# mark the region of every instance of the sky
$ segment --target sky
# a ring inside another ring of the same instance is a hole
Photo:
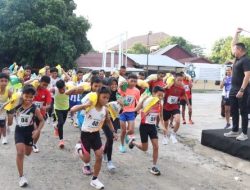
[[[164,0],[81,0],[75,0],[77,7],[76,14],[83,16],[88,19],[91,24],[91,29],[88,31],[87,36],[95,50],[103,51],[106,43],[108,47],[119,43],[119,35],[127,32],[128,38],[139,35],[146,35],[150,30],[154,33],[159,32],[164,32],[172,36],[181,36],[193,44],[206,48],[205,52],[209,54],[214,42],[220,38],[234,35],[236,28],[241,27],[250,31],[250,21],[249,6],[250,2],[247,0]],[[247,32],[243,35],[250,36]]]

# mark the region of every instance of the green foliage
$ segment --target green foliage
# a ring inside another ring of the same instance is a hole
[[[40,68],[46,64],[53,66],[60,64],[64,67],[68,68],[74,66],[74,60],[83,53],[87,53],[92,47],[86,36],[86,33],[90,27],[89,21],[82,17],[78,17],[72,12],[76,9],[76,5],[73,0],[0,0],[0,63],[2,67],[10,64],[15,61],[19,64],[29,64],[35,68]]]
[[[222,38],[216,41],[213,46],[210,58],[213,62],[217,63],[222,64],[229,61],[232,61],[233,57],[231,51],[231,47],[232,37],[225,37],[227,38]],[[247,47],[250,47],[250,38],[248,37],[241,36],[239,39],[239,42],[243,42]],[[250,48],[248,48],[248,55],[250,52]]]
[[[128,53],[135,54],[148,54],[149,53],[149,49],[142,44],[140,43],[136,43],[132,48],[128,50]]]
[[[203,48],[199,46],[195,45],[194,45],[190,43],[185,39],[183,37],[173,36],[171,37],[169,37],[164,40],[160,43],[160,47],[162,48],[167,46],[170,45],[177,44],[183,48],[190,53],[194,54],[198,56],[203,56],[204,54]]]

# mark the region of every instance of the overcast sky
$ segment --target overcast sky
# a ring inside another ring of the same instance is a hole
[[[174,36],[182,36],[190,42],[194,44],[199,45],[210,50],[215,40],[229,35],[233,35],[238,26],[250,30],[250,15],[249,6],[250,2],[247,0],[185,0],[134,0],[75,0],[77,7],[76,13],[85,17],[88,19],[92,26],[88,33],[88,38],[96,50],[102,51],[105,46],[105,42],[110,40],[122,33],[127,32],[129,37],[146,34],[150,31],[154,32],[164,32],[167,34]],[[250,34],[244,34],[250,36]]]

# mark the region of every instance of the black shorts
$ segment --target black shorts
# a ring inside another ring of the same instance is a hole
[[[224,105],[226,106],[230,106],[230,99],[229,98],[225,98],[224,96],[223,101]]]
[[[86,151],[88,151],[90,154],[90,149],[93,149],[94,151],[98,150],[102,147],[102,143],[101,139],[100,134],[99,132],[92,132],[94,133],[87,132],[83,132],[82,130],[81,135],[81,140],[82,144]]]
[[[163,112],[163,117],[164,121],[166,121],[170,119],[171,117],[177,114],[180,114],[180,110],[178,109],[169,111],[164,109]]]
[[[185,106],[187,105],[185,104],[187,104],[185,99],[181,100],[180,101],[180,105]],[[189,102],[191,106],[192,104],[192,99],[190,97]]]
[[[6,120],[0,120],[0,128],[5,128],[6,126]]]
[[[23,127],[23,128],[16,126],[15,133],[15,144],[22,143],[28,146],[32,146],[33,144],[32,133],[34,130],[34,126]]]
[[[158,137],[157,130],[155,125],[147,124],[140,124],[139,130],[140,132],[141,142],[144,143],[148,143],[148,137],[149,135],[150,139],[158,139]]]

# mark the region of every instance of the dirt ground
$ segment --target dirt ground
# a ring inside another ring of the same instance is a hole
[[[130,150],[124,154],[119,153],[118,148],[119,144],[117,141],[114,145],[113,162],[118,167],[114,174],[109,173],[104,162],[99,178],[105,184],[105,189],[112,190],[198,190],[219,190],[223,189],[246,190],[250,190],[250,166],[249,162],[230,156],[200,145],[200,135],[202,129],[213,128],[222,128],[226,122],[219,118],[219,110],[220,94],[216,93],[210,93],[208,94],[194,94],[193,101],[194,117],[195,125],[191,126],[187,125],[182,125],[180,129],[178,137],[180,142],[177,144],[161,145],[162,134],[159,134],[160,144],[159,160],[158,164],[162,174],[161,176],[153,176],[149,171],[152,160],[151,145],[148,152],[144,153],[136,149]],[[41,152],[37,154],[33,153],[30,157],[26,158],[24,170],[30,185],[25,189],[38,190],[71,190],[93,189],[89,184],[91,178],[83,175],[81,170],[82,162],[74,153],[74,146],[79,138],[79,130],[74,128],[67,123],[64,131],[66,149],[60,151],[57,146],[58,140],[53,135],[52,126],[46,125],[42,133],[41,138],[38,144]],[[15,161],[15,149],[12,130],[10,142],[7,146],[0,145],[0,190],[13,190],[20,189],[18,185],[18,176]],[[136,135],[138,138],[138,123],[137,121]]]

